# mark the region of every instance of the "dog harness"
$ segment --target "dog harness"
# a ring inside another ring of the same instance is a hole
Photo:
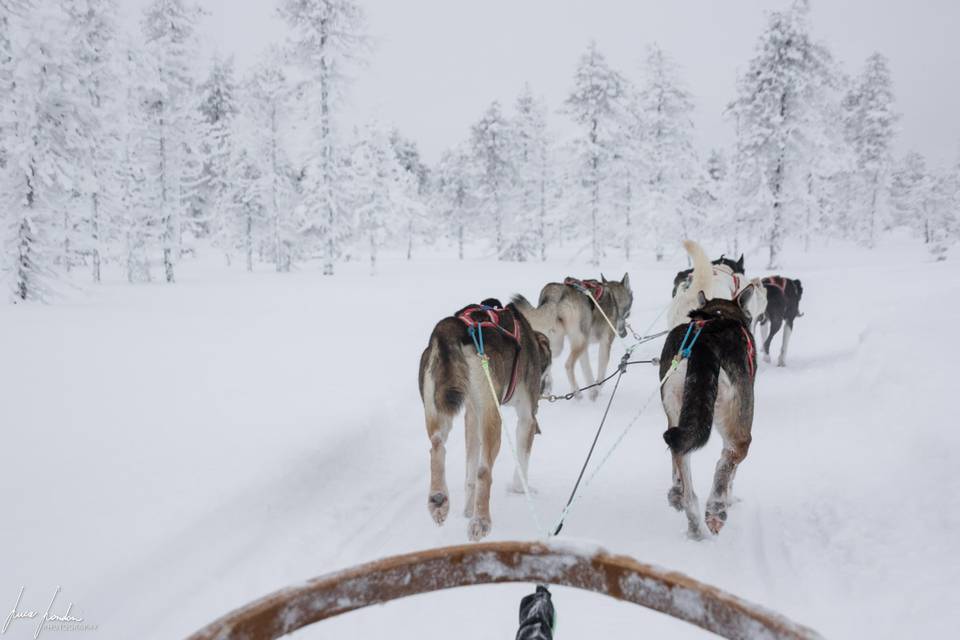
[[[734,298],[740,290],[740,277],[728,267],[725,265],[714,265],[712,270],[714,275],[718,275],[720,272],[730,276],[733,282],[731,294]],[[690,285],[692,284],[693,274],[691,273],[686,278],[684,285],[684,289],[689,289]],[[717,269],[721,266],[725,268],[721,270]]]
[[[749,332],[745,327],[741,325],[741,330],[746,341],[747,345],[747,365],[751,378],[755,377],[755,367],[754,363],[755,357],[755,349],[753,341]]]
[[[785,290],[788,279],[781,276],[769,276],[762,279],[762,283],[765,285],[771,285],[781,290],[781,291],[785,296],[786,294]]]
[[[481,357],[485,356],[483,337],[483,328],[495,329],[515,343],[516,350],[510,380],[501,399],[501,404],[505,404],[510,401],[515,391],[518,379],[521,345],[521,331],[520,324],[511,310],[479,304],[467,306],[454,316],[465,324],[478,352]],[[508,313],[513,321],[513,331],[508,331],[502,326],[501,317],[503,313]]]
[[[590,294],[598,304],[604,293],[605,289],[602,283],[594,279],[586,280],[581,280],[571,277],[565,277],[563,285],[571,286],[579,291]]]

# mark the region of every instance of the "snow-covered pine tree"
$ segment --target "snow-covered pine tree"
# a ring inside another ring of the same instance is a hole
[[[300,213],[307,219],[303,233],[318,240],[323,257],[323,274],[332,276],[335,262],[342,250],[341,246],[354,233],[348,205],[347,178],[344,174],[342,160],[338,155],[338,141],[335,124],[336,98],[343,93],[348,82],[346,71],[367,50],[366,19],[363,9],[354,0],[281,0],[278,11],[292,31],[288,48],[289,59],[302,68],[309,78],[304,88],[307,107],[307,121],[312,123],[311,144],[303,185],[304,190]]]
[[[160,241],[163,206],[162,195],[163,188],[162,173],[163,161],[158,129],[155,125],[156,104],[163,90],[157,75],[157,62],[137,43],[129,41],[122,47],[120,55],[120,73],[125,80],[118,123],[120,143],[119,190],[119,205],[116,209],[112,225],[122,239],[125,269],[128,283],[148,282],[152,279],[148,251],[152,245]]]
[[[158,91],[152,104],[152,123],[160,147],[161,243],[165,280],[171,283],[175,281],[175,266],[182,248],[182,226],[184,210],[189,193],[189,145],[199,138],[195,129],[197,120],[191,111],[194,107],[195,63],[199,46],[196,26],[202,10],[187,0],[151,0],[145,11],[142,23],[142,29],[151,60],[157,65]]]
[[[232,144],[230,157],[225,160],[227,174],[225,178],[222,194],[217,198],[224,210],[221,215],[219,236],[223,251],[239,250],[244,257],[244,264],[247,271],[252,273],[254,252],[267,221],[263,175],[261,169],[261,163],[256,157],[258,152],[256,143],[239,134],[236,144]]]
[[[479,121],[471,127],[471,144],[472,154],[477,167],[477,190],[478,212],[481,224],[492,224],[494,244],[498,259],[508,259],[506,253],[507,247],[504,229],[512,202],[516,174],[511,152],[513,145],[511,140],[512,128],[503,113],[499,102],[493,101]]]
[[[616,146],[623,122],[624,102],[628,84],[621,74],[611,68],[595,42],[590,42],[586,52],[580,57],[574,76],[574,87],[565,102],[566,111],[581,128],[581,134],[575,139],[575,152],[577,160],[576,181],[583,191],[585,210],[589,212],[586,233],[590,239],[590,262],[597,266],[603,254],[603,235],[608,219],[612,214],[613,195],[604,192],[605,179],[616,152]]]
[[[453,238],[456,243],[460,260],[464,260],[468,224],[475,206],[475,186],[476,179],[473,158],[469,144],[462,143],[443,153],[434,173],[435,179],[435,186],[432,192],[431,204],[437,218],[442,221],[449,237]]]
[[[395,127],[391,132],[389,140],[397,161],[408,175],[403,182],[414,185],[415,194],[411,194],[422,204],[428,199],[428,192],[430,181],[429,169],[422,159],[418,147],[414,141],[402,135]],[[404,232],[406,236],[406,257],[408,261],[412,259],[415,240],[419,238],[431,243],[434,230],[430,221],[426,216],[426,209],[423,205],[413,207],[404,207],[401,213],[407,216]]]
[[[817,153],[824,148],[824,111],[834,85],[835,73],[830,52],[811,38],[807,23],[808,6],[806,0],[797,0],[790,9],[771,13],[766,29],[758,41],[757,51],[746,72],[738,80],[738,96],[729,109],[737,123],[737,146],[735,162],[738,202],[734,204],[747,214],[769,248],[768,269],[777,267],[784,238],[799,225],[788,217],[790,208],[807,196],[811,169],[823,159]]]
[[[234,157],[233,130],[234,120],[238,112],[233,57],[223,60],[215,56],[208,76],[198,87],[201,136],[199,148],[201,156],[200,173],[196,189],[200,207],[202,224],[224,252],[228,266],[234,248],[230,228],[234,222],[226,219],[228,179],[230,174],[242,179],[249,174],[257,174],[256,169],[231,167]],[[245,150],[241,154],[242,162],[250,160]],[[236,206],[236,201],[229,204]]]
[[[69,51],[68,17],[59,4],[23,4],[21,15],[3,8],[10,34],[12,56],[9,71],[10,91],[5,97],[3,106],[5,165],[0,183],[0,209],[3,213],[3,255],[14,301],[43,300],[53,292],[57,278],[55,263],[65,239],[58,231],[66,217],[67,204],[75,189],[80,167],[84,161],[84,142],[81,136],[87,115],[86,98],[78,81],[78,70]]]
[[[875,53],[868,58],[864,69],[843,101],[846,139],[852,148],[856,162],[855,177],[860,223],[859,236],[868,247],[874,247],[878,233],[886,221],[883,215],[883,198],[887,190],[887,184],[892,161],[891,149],[898,117],[893,108],[894,100],[891,77],[886,58],[881,53]]]
[[[551,178],[550,155],[550,140],[547,128],[547,109],[542,100],[535,97],[529,84],[525,84],[515,104],[515,113],[512,124],[513,132],[513,163],[516,168],[517,194],[516,214],[507,233],[508,255],[513,260],[526,260],[534,257],[546,261],[548,238],[548,196]]]
[[[88,100],[85,116],[85,127],[82,133],[85,142],[87,157],[80,168],[83,173],[78,187],[88,213],[82,217],[85,228],[86,248],[90,255],[93,281],[100,282],[102,262],[105,248],[113,238],[114,232],[110,224],[117,204],[118,160],[116,151],[119,142],[118,115],[117,107],[122,94],[122,85],[117,75],[114,60],[117,49],[118,28],[116,22],[118,7],[116,0],[64,0],[64,6],[71,25],[71,52],[80,73],[79,79]]]
[[[284,71],[277,51],[271,51],[259,62],[246,84],[244,109],[252,124],[252,133],[256,140],[261,161],[261,174],[264,185],[266,216],[269,227],[268,250],[277,272],[286,272],[290,270],[297,244],[299,229],[292,213],[296,205],[296,173],[286,151],[284,140],[285,123],[289,115],[288,103],[293,90]]]
[[[640,118],[642,125],[642,155],[648,168],[646,183],[647,219],[654,236],[657,260],[662,259],[664,246],[678,246],[681,239],[688,238],[693,231],[694,210],[689,196],[697,184],[698,165],[693,143],[692,99],[681,82],[677,65],[655,44],[648,48],[645,69],[645,81],[639,94]]]

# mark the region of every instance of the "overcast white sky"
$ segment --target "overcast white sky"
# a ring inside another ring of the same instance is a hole
[[[695,96],[697,134],[702,149],[732,142],[732,127],[721,112],[733,95],[736,74],[748,61],[768,10],[785,6],[790,0],[359,0],[368,12],[371,33],[379,40],[368,67],[359,71],[348,105],[351,120],[360,121],[375,113],[417,141],[428,160],[435,160],[443,149],[465,137],[469,126],[494,98],[510,105],[525,80],[557,110],[568,91],[575,63],[589,39],[595,38],[612,63],[629,76],[638,78],[645,45],[655,40],[681,65],[687,86]],[[953,163],[960,153],[960,0],[811,0],[814,35],[828,45],[848,73],[855,73],[869,54],[878,49],[890,59],[899,111],[903,114],[897,151],[918,150],[938,164]],[[234,55],[241,68],[251,64],[268,44],[282,40],[286,27],[275,17],[274,0],[201,0],[210,14],[203,25],[208,51]]]

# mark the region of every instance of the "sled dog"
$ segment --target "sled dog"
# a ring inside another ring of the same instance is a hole
[[[503,308],[497,299],[486,299],[479,305],[471,305],[437,322],[420,360],[419,387],[424,409],[427,434],[430,440],[430,487],[427,500],[428,510],[436,523],[442,526],[448,514],[450,502],[445,473],[445,445],[455,417],[465,406],[466,471],[464,515],[469,518],[468,535],[471,540],[480,540],[491,531],[490,498],[493,467],[500,447],[501,421],[497,406],[478,356],[479,344],[488,358],[491,377],[500,404],[513,407],[517,411],[516,443],[520,466],[515,472],[512,490],[522,491],[520,472],[526,476],[534,435],[538,432],[537,413],[539,397],[548,384],[551,355],[549,340],[534,329],[513,304]]]
[[[693,487],[689,459],[691,452],[706,445],[714,423],[723,439],[723,450],[715,472],[704,518],[708,529],[716,535],[724,525],[731,496],[731,489],[737,467],[746,457],[751,441],[756,363],[756,352],[748,318],[742,308],[753,294],[751,289],[734,301],[718,298],[708,300],[698,291],[701,307],[689,313],[688,323],[674,327],[668,335],[661,354],[660,379],[668,373],[674,357],[683,346],[691,346],[688,357],[683,359],[660,390],[668,427],[663,436],[671,451],[673,476],[667,502],[687,515],[688,533],[692,538],[701,538],[699,503]]]
[[[720,258],[712,261],[711,264],[716,266],[725,265],[733,273],[742,276],[745,274],[744,267],[744,257],[743,253],[737,261],[730,259],[721,254]],[[671,297],[675,297],[679,287],[688,283],[692,276],[693,268],[688,268],[677,273],[674,279]]]
[[[803,292],[800,280],[785,278],[781,276],[771,276],[762,279],[767,295],[767,307],[760,321],[763,344],[764,360],[770,363],[770,346],[774,337],[783,325],[783,334],[780,353],[777,364],[781,367],[785,366],[788,347],[792,333],[794,320],[803,315],[799,310],[799,305]]]
[[[550,338],[552,353],[559,356],[566,340],[570,345],[570,352],[565,363],[565,370],[572,391],[580,388],[575,373],[575,365],[579,361],[587,386],[606,376],[614,334],[595,304],[586,297],[592,295],[616,329],[618,336],[623,337],[627,336],[626,322],[630,315],[633,299],[629,276],[626,272],[620,281],[608,280],[601,274],[601,281],[567,278],[563,283],[555,282],[546,284],[541,291],[536,308],[524,296],[517,294],[512,297],[512,301],[527,318],[533,327]],[[594,377],[589,357],[588,346],[594,343],[599,343],[598,376]],[[600,389],[596,387],[589,391],[590,399],[596,399]]]
[[[742,259],[732,265],[722,257],[719,264],[711,263],[700,245],[690,240],[685,240],[683,245],[693,262],[693,270],[688,284],[678,286],[668,312],[668,329],[687,323],[689,312],[698,307],[698,295],[702,291],[707,299],[721,298],[730,300],[735,297],[740,288],[741,276],[735,269],[744,267]]]
[[[767,297],[766,288],[760,278],[753,278],[743,287],[737,295],[738,298],[747,296],[741,306],[747,315],[750,322],[751,333],[755,334],[757,326],[763,316],[767,306]]]

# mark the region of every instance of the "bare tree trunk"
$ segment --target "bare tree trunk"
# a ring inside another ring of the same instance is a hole
[[[100,241],[99,206],[99,194],[93,193],[91,196],[91,220],[92,242],[92,278],[95,283],[101,282],[101,264]]]

